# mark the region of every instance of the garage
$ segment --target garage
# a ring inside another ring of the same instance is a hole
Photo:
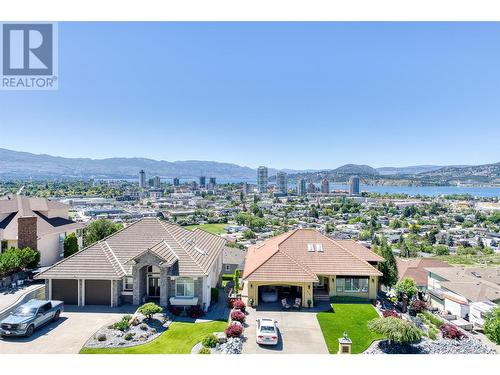
[[[78,305],[78,280],[70,279],[52,279],[52,300],[58,300],[62,301],[67,305]]]
[[[302,287],[293,285],[261,285],[258,290],[259,305],[264,304],[279,303],[277,304],[281,305],[281,299],[286,299],[288,304],[294,304],[296,298],[302,298]]]
[[[85,305],[111,305],[111,280],[85,280]]]

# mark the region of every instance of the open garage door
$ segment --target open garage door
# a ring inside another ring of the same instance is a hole
[[[295,298],[302,298],[302,287],[294,285],[288,285],[262,285],[258,287],[258,291],[259,305],[266,304],[276,304],[281,307],[281,300],[286,299],[289,304],[293,304],[295,302]]]
[[[85,280],[85,305],[111,305],[111,280]]]
[[[78,280],[68,279],[52,279],[52,300],[58,300],[62,301],[67,305],[78,305]]]

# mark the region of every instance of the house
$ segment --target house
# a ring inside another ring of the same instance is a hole
[[[441,310],[447,311],[462,318],[468,317],[471,303],[488,301],[499,304],[500,300],[500,267],[426,267],[428,274],[428,289],[430,296],[431,305]]]
[[[156,218],[143,218],[131,224],[123,229],[69,257],[40,273],[36,278],[45,280],[46,294],[49,299],[63,300],[67,305],[106,305],[115,306],[125,303],[138,305],[148,300],[155,300],[161,305],[188,306],[199,305],[206,310],[210,306],[211,288],[216,287],[222,267],[222,253],[226,242],[223,238],[200,229],[191,231]]]
[[[50,266],[63,258],[63,242],[66,235],[83,228],[84,224],[75,222],[69,219],[68,212],[70,206],[56,201],[52,201],[45,198],[30,197],[12,194],[0,198],[0,253],[12,247],[20,248],[29,247],[40,252],[40,267]]]
[[[223,250],[223,264],[222,273],[227,274],[233,274],[237,269],[243,271],[244,268],[246,251],[238,248],[230,247],[226,246]]]
[[[266,287],[271,286],[276,287],[280,291],[292,291],[295,296],[301,298],[303,307],[308,306],[308,301],[313,305],[315,300],[327,300],[333,296],[354,297],[368,300],[376,298],[379,285],[378,278],[383,274],[375,267],[384,259],[352,240],[334,240],[313,229],[299,228],[272,238],[260,244],[250,247],[247,252],[242,280],[243,280],[242,296],[248,300],[252,299],[255,306],[260,303],[262,290]]]
[[[416,283],[418,288],[421,292],[426,292],[428,283],[428,272],[425,268],[432,267],[441,267],[439,268],[453,267],[445,262],[438,259],[432,258],[422,258],[412,259],[406,260],[398,257],[396,259],[397,263],[398,275],[398,281],[399,281],[405,278],[409,278],[413,279]]]

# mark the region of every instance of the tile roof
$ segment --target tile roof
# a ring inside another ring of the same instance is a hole
[[[399,258],[396,259],[397,263],[398,275],[399,280],[400,280],[406,277],[412,278],[416,282],[418,286],[427,286],[428,272],[426,269],[428,267],[453,267],[445,262],[438,259],[428,258],[422,258],[406,260]]]
[[[223,250],[223,264],[232,264],[240,266],[240,267],[244,265],[245,261],[245,259],[246,251],[238,248],[235,248],[226,246]]]
[[[43,279],[56,278],[95,278],[116,279],[132,273],[133,259],[149,250],[170,265],[178,261],[179,276],[202,276],[208,274],[216,258],[221,254],[226,242],[223,238],[209,233],[200,229],[190,231],[177,225],[164,222],[157,218],[143,218],[106,238],[84,249],[54,265],[38,275],[37,278]]]
[[[307,281],[317,281],[317,275],[346,275],[357,276],[374,275],[381,276],[381,272],[367,262],[382,259],[354,241],[341,241],[330,239],[314,229],[297,229],[270,239],[259,245],[250,247],[247,252],[243,278],[247,280],[258,280],[262,281],[269,280],[296,281],[300,280]],[[321,245],[322,251],[308,251],[310,245]]]

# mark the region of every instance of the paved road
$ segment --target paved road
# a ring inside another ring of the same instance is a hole
[[[29,338],[0,338],[0,354],[77,354],[86,341],[100,328],[118,320],[126,313],[133,313],[134,308],[127,307],[127,306],[116,308],[97,306],[87,306],[83,307],[68,307],[58,322],[48,324],[35,332],[33,336]]]
[[[328,354],[328,350],[321,330],[315,314],[317,313],[304,310],[302,311],[257,311],[248,307],[248,314],[246,320],[247,326],[244,331],[245,341],[243,347],[243,354],[277,354],[281,353],[286,354]],[[276,346],[261,346],[256,343],[256,324],[254,320],[258,318],[270,318],[278,321],[279,335],[279,344]]]

